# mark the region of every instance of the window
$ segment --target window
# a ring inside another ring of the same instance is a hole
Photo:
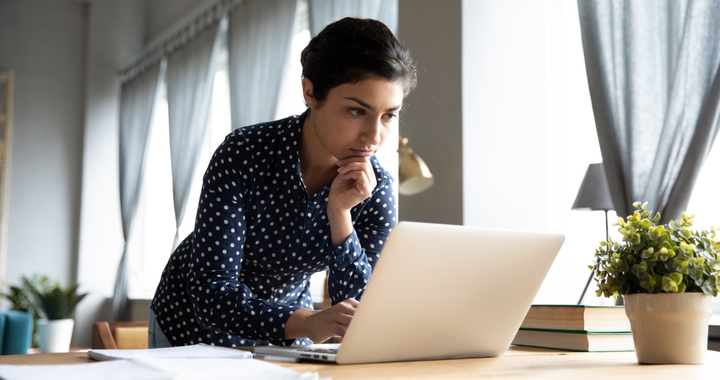
[[[172,185],[169,142],[169,134],[168,107],[164,84],[155,106],[150,130],[145,171],[135,223],[128,244],[129,287],[128,292],[129,298],[146,298],[146,294],[153,294],[159,280],[164,264],[157,261],[162,260],[166,261],[169,256],[175,232],[174,212],[172,198]]]
[[[300,80],[302,73],[302,67],[300,63],[300,56],[303,49],[309,42],[311,38],[309,28],[308,20],[307,3],[300,1],[298,5],[294,35],[291,45],[291,50],[286,61],[285,69],[282,80],[278,104],[275,115],[276,119],[287,117],[287,116],[304,112],[305,107]]]
[[[711,227],[716,227],[720,228],[720,202],[718,202],[715,174],[720,172],[720,148],[718,148],[718,140],[717,138],[709,155],[706,160],[695,185],[687,210],[688,213],[696,215],[694,222],[694,227],[707,229]],[[720,315],[720,297],[713,298],[713,311],[716,315]]]

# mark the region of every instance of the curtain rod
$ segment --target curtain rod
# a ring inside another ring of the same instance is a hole
[[[207,27],[215,22],[219,21],[233,8],[242,2],[242,0],[218,0],[218,1],[167,38],[153,47],[145,50],[142,55],[129,65],[120,70],[120,77],[121,83],[127,82],[140,74],[176,49],[184,45]]]

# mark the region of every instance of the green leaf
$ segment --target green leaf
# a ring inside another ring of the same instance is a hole
[[[647,274],[647,263],[645,262],[641,262],[641,263],[633,265],[632,269],[632,273],[638,278],[644,278]]]
[[[685,286],[682,282],[683,278],[682,274],[678,273],[672,273],[666,276],[663,276],[662,281],[662,287],[663,291],[670,293],[680,293],[685,290]]]
[[[640,286],[644,289],[649,293],[654,293],[656,282],[652,275],[645,275],[640,282]]]
[[[686,287],[685,283],[681,282],[678,286],[678,292],[676,293],[684,293],[686,291]]]

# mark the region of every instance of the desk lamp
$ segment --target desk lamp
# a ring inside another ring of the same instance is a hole
[[[609,240],[608,211],[614,209],[614,205],[611,198],[603,165],[602,163],[591,163],[588,167],[581,185],[575,200],[572,206],[572,210],[603,210],[605,213],[606,241]],[[578,301],[578,305],[580,305],[592,279],[592,272]]]
[[[400,135],[398,148],[399,156],[399,193],[402,195],[412,195],[420,193],[426,190],[434,184],[434,177],[425,163],[408,145],[408,139]]]

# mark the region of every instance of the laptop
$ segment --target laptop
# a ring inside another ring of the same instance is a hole
[[[258,346],[253,350],[257,356],[278,356],[343,364],[486,357],[499,356],[507,351],[555,258],[564,240],[563,234],[488,229],[465,226],[401,221],[391,232],[358,307],[341,344],[317,344],[306,346]]]

